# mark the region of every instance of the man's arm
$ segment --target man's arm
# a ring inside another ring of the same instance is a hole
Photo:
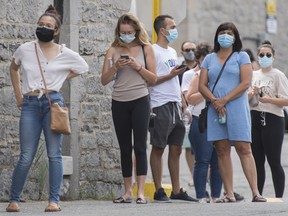
[[[160,76],[157,77],[157,81],[155,85],[158,85],[171,79],[175,77],[176,76],[177,76],[183,72],[184,72],[185,68],[186,67],[177,69],[177,66],[175,67],[171,70],[169,74]]]

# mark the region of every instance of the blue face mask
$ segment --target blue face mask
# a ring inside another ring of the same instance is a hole
[[[222,34],[218,36],[218,42],[222,48],[227,48],[231,46],[234,42],[234,38],[230,35],[226,34]]]
[[[121,34],[120,32],[120,38],[123,42],[128,44],[132,42],[134,39],[135,41],[135,34],[127,34],[129,35]]]
[[[271,66],[273,62],[272,57],[272,55],[269,59],[266,55],[261,58],[260,56],[258,62],[261,68],[266,68]]]
[[[176,40],[178,36],[178,32],[176,28],[168,30],[169,34],[170,35],[165,35],[165,36],[169,43],[170,43]]]

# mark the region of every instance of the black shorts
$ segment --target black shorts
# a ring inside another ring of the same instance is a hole
[[[184,139],[185,133],[185,128],[184,124],[182,120],[182,110],[176,102],[169,102],[161,106],[153,108],[153,113],[157,114],[154,119],[154,123],[152,127],[149,127],[150,135],[150,143],[155,146],[159,148],[164,148],[168,145],[182,145]]]

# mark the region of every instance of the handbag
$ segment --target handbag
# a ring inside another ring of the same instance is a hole
[[[198,124],[198,128],[200,133],[204,133],[207,128],[207,123],[208,109],[211,103],[210,101],[206,101],[206,105],[205,108],[202,109],[200,114],[199,117]],[[231,56],[232,56],[233,52],[232,52],[225,61],[220,71],[218,76],[212,89],[212,94],[214,91],[215,87],[219,80],[222,74],[227,61],[228,61]]]
[[[205,108],[202,109],[200,114],[199,116],[198,125],[199,131],[200,133],[204,133],[207,127],[207,122],[208,108],[210,104],[211,103],[207,102]]]
[[[36,45],[36,42],[35,44],[35,49],[39,67],[46,91],[45,92],[47,98],[50,106],[50,128],[53,132],[57,133],[61,133],[67,135],[71,134],[71,130],[69,116],[68,108],[66,107],[62,107],[57,103],[52,104],[51,101],[48,91],[45,79],[40,62]]]

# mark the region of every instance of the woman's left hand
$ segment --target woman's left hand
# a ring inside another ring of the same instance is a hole
[[[126,64],[128,65],[132,68],[137,71],[139,71],[140,68],[141,70],[142,65],[138,63],[134,57],[130,57],[130,61]]]
[[[224,107],[227,102],[224,98],[215,98],[215,101],[214,99],[212,103],[213,105],[213,106],[218,112]]]
[[[272,103],[270,101],[271,97],[267,96],[266,94],[262,93],[262,97],[259,97],[259,101],[262,103]]]

